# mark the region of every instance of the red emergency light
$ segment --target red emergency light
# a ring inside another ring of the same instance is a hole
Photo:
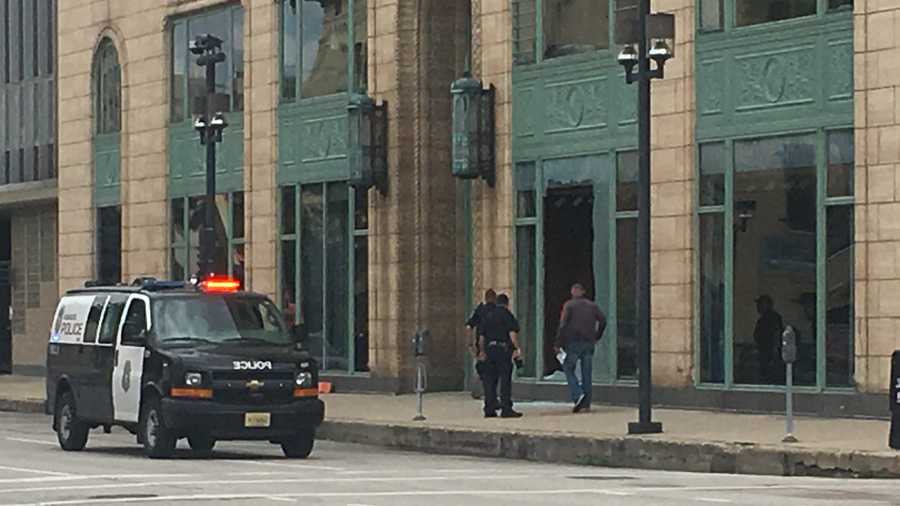
[[[233,293],[239,291],[240,287],[240,281],[226,277],[213,277],[200,282],[200,287],[204,292],[211,293]]]

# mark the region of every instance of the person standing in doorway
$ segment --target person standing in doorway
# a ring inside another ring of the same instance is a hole
[[[478,337],[479,361],[482,365],[482,379],[484,383],[484,413],[486,418],[496,417],[498,406],[501,418],[520,418],[522,414],[513,410],[512,395],[512,383],[513,361],[521,356],[518,340],[519,324],[508,308],[509,300],[506,295],[497,296],[497,304],[485,312],[478,328]],[[497,388],[499,382],[500,392],[499,405],[497,399]]]
[[[564,306],[557,336],[556,349],[565,351],[565,358],[563,362],[563,369],[566,375],[572,401],[574,405],[573,412],[577,413],[590,410],[592,398],[592,363],[595,345],[602,336],[606,326],[606,317],[597,305],[585,297],[584,287],[576,282],[571,289],[571,298]],[[580,362],[581,382],[574,372]]]
[[[485,314],[495,306],[497,297],[496,292],[492,289],[487,289],[484,295],[484,301],[477,306],[468,320],[465,325],[466,337],[469,343],[469,348],[471,355],[475,362],[475,370],[478,376],[481,381],[473,381],[471,385],[473,398],[478,399],[482,398],[483,394],[483,380],[482,375],[483,367],[483,363],[477,359],[480,353],[477,332]]]

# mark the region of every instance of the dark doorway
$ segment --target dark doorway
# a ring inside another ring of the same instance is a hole
[[[588,298],[594,299],[593,232],[593,190],[591,185],[549,189],[544,202],[544,275],[545,311],[544,346],[544,376],[548,376],[561,369],[553,350],[562,308],[569,295],[572,284],[581,283],[586,289]]]
[[[11,235],[10,220],[8,216],[0,214],[0,374],[7,374],[12,372],[12,337],[10,316],[11,296],[10,282],[11,246]]]

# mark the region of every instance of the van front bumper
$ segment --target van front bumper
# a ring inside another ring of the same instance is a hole
[[[289,403],[272,405],[258,404],[224,404],[212,401],[165,398],[160,402],[165,426],[181,436],[196,432],[203,432],[218,440],[275,440],[291,437],[302,431],[315,430],[324,420],[324,403],[319,399],[299,399]],[[245,427],[245,417],[247,413],[267,413],[271,415],[269,427]]]

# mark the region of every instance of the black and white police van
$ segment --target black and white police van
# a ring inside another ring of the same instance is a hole
[[[324,418],[324,404],[318,397],[317,363],[297,345],[277,307],[265,296],[239,291],[237,281],[213,278],[201,283],[165,282],[143,277],[130,286],[92,286],[68,291],[60,300],[50,332],[47,363],[47,407],[61,447],[68,451],[84,449],[91,429],[101,427],[108,433],[112,426],[122,426],[135,435],[149,457],[160,458],[172,456],[178,439],[187,438],[194,454],[208,457],[217,440],[260,440],[280,444],[286,457],[306,458],[312,451],[316,429]]]

